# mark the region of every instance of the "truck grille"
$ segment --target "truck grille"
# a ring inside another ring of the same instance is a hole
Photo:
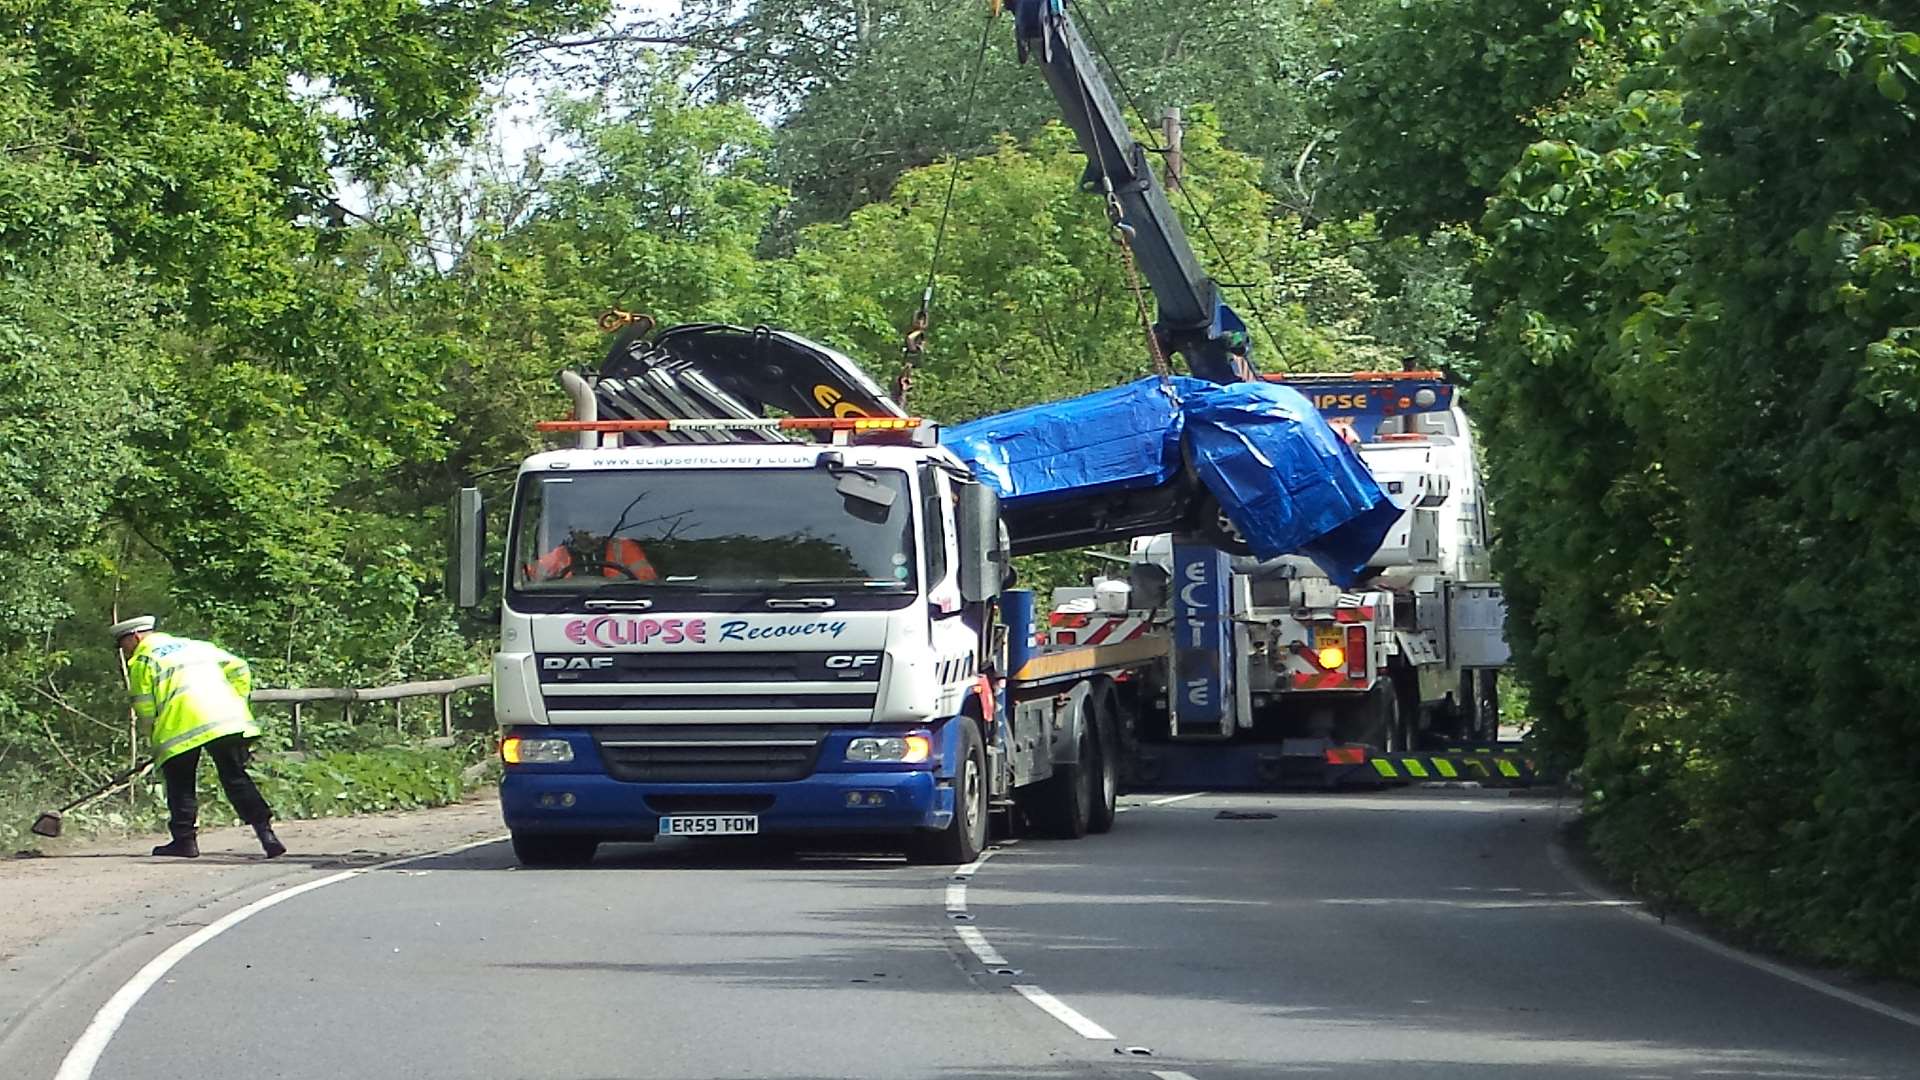
[[[876,649],[836,652],[600,653],[543,653],[537,655],[542,693],[550,718],[554,724],[589,726],[620,723],[683,725],[717,722],[757,725],[795,721],[822,725],[866,722],[876,705],[883,655]]]
[[[798,681],[829,681],[851,685],[851,690],[879,682],[879,649],[830,652],[549,653],[538,654],[541,683],[629,683],[722,682],[745,686]]]
[[[594,736],[609,775],[621,781],[663,783],[686,782],[764,782],[800,780],[812,774],[827,728],[801,725],[757,726],[727,725],[724,729],[707,726],[654,726],[596,731]]]

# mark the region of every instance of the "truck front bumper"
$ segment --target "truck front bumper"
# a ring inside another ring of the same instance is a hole
[[[501,782],[501,800],[507,827],[521,833],[589,835],[607,839],[648,839],[657,834],[662,814],[754,814],[761,833],[901,833],[922,829],[945,829],[954,813],[954,789],[927,771],[821,772],[802,780],[773,783],[652,784],[622,781],[603,775],[526,770],[509,767]]]

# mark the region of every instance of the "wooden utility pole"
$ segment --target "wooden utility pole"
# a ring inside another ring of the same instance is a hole
[[[1165,186],[1171,192],[1180,188],[1183,171],[1182,138],[1183,133],[1181,108],[1169,107],[1163,115],[1162,124],[1163,144],[1165,148]]]

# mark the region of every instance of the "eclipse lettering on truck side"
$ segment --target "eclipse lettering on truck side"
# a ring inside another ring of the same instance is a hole
[[[687,642],[703,645],[706,641],[706,619],[695,619],[598,616],[590,619],[575,619],[566,624],[564,632],[569,641],[577,645],[590,645],[607,648],[625,645],[672,645]]]

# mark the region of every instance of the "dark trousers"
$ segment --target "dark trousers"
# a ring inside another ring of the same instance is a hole
[[[220,781],[229,801],[242,820],[251,825],[263,825],[271,820],[271,811],[244,767],[251,750],[247,738],[236,734],[220,737],[198,748],[180,753],[161,764],[168,804],[170,833],[177,838],[196,835],[198,811],[196,785],[197,770],[202,748],[213,758]]]

